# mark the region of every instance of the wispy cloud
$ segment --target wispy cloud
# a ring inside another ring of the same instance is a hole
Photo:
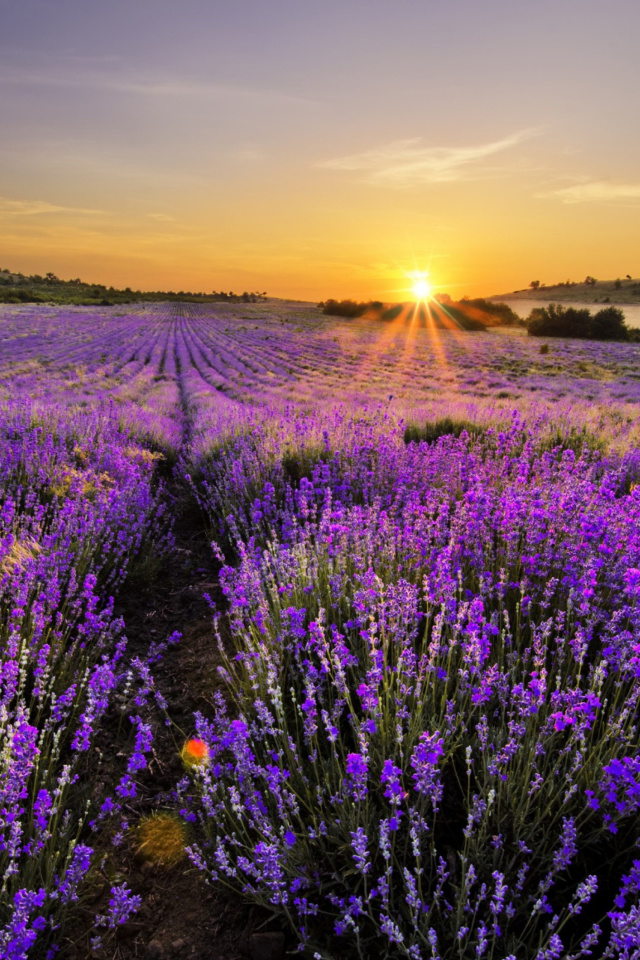
[[[101,210],[70,207],[53,204],[46,201],[36,200],[13,200],[0,196],[0,215],[27,216],[33,216],[56,213],[68,213],[86,215],[91,215],[104,214]]]
[[[405,187],[426,183],[441,183],[473,178],[484,160],[511,148],[536,135],[537,130],[527,129],[490,143],[466,147],[443,147],[423,146],[423,138],[416,138],[394,141],[386,145],[367,151],[321,162],[316,165],[327,169],[352,171],[362,173],[366,182],[380,186]]]
[[[144,75],[122,70],[108,72],[95,68],[94,63],[89,60],[86,65],[82,62],[57,65],[49,69],[39,69],[33,70],[11,67],[0,70],[0,84],[11,86],[40,86],[65,88],[98,89],[115,93],[163,99],[167,98],[184,99],[204,99],[209,100],[235,98],[310,104],[318,102],[304,96],[266,87],[254,87],[203,78],[186,78]]]
[[[548,199],[557,199],[564,203],[571,204],[589,202],[599,202],[624,201],[636,203],[640,200],[640,183],[630,184],[613,183],[608,181],[587,181],[570,186],[537,194],[537,197]]]

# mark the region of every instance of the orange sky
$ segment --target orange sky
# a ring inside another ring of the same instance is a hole
[[[431,4],[408,0],[327,0],[321,5],[291,0],[220,2],[216,0],[114,0],[104,7],[79,0],[28,0],[3,13],[0,67],[0,266],[137,288],[265,290],[271,295],[315,300],[333,297],[394,299],[409,286],[408,271],[428,269],[434,288],[456,296],[498,293],[543,281],[640,275],[640,138],[637,42],[640,6],[635,0],[541,0],[536,5],[496,0]]]

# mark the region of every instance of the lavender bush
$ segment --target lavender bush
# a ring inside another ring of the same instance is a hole
[[[640,499],[638,454],[606,459],[595,453],[552,448],[517,422],[508,432],[489,431],[480,439],[444,437],[433,445],[378,444],[374,471],[369,450],[352,445],[344,463],[362,466],[359,475],[317,464],[310,478],[284,484],[274,519],[264,507],[273,495],[271,481],[244,511],[246,535],[237,539],[239,562],[222,571],[237,651],[225,664],[233,710],[219,697],[216,719],[198,718],[197,733],[209,746],[211,764],[195,775],[198,815],[207,840],[191,850],[192,860],[210,875],[287,915],[302,944],[318,956],[562,958],[583,956],[632,957],[638,940],[640,766],[636,749],[639,693]],[[239,461],[237,448],[215,465],[232,485]],[[202,499],[214,489],[202,480]]]
[[[122,583],[132,559],[146,541],[155,539],[161,545],[162,510],[151,487],[151,467],[112,422],[86,416],[36,416],[28,407],[18,405],[0,418],[0,442],[3,454],[0,466],[0,732],[0,952],[3,957],[22,959],[36,942],[46,942],[78,897],[79,886],[93,860],[87,824],[94,797],[80,778],[104,717],[128,671],[122,623],[114,617],[112,592]],[[133,754],[103,813],[113,814],[123,799],[135,792],[134,773],[146,764],[144,756],[150,745],[150,730],[138,721]]]

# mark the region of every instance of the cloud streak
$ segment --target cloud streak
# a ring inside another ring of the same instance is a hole
[[[589,181],[535,195],[545,199],[555,199],[567,204],[595,202],[628,201],[635,202],[640,201],[640,183],[630,184],[618,184],[607,181]]]
[[[87,209],[62,206],[39,200],[13,200],[0,196],[0,215],[21,216],[37,216],[45,214],[60,213],[68,213],[86,215],[94,215],[103,214],[104,211],[93,209]]]
[[[279,101],[309,105],[318,103],[318,101],[293,93],[265,87],[253,87],[198,78],[184,79],[170,76],[161,78],[138,75],[121,71],[117,74],[79,68],[72,65],[72,69],[43,71],[32,71],[21,69],[5,69],[0,72],[0,84],[10,86],[42,86],[85,90],[91,88],[120,94],[162,99],[253,99],[259,101]]]
[[[422,146],[422,138],[398,140],[371,150],[321,162],[315,165],[325,169],[350,171],[363,174],[365,182],[375,185],[401,188],[424,184],[442,183],[473,179],[478,169],[486,159],[516,146],[535,135],[538,131],[529,129],[517,132],[500,140],[475,146],[463,147],[444,147]]]

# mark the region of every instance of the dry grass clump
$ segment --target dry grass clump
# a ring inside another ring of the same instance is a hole
[[[140,463],[150,465],[166,459],[164,455],[157,451],[153,451],[136,446],[130,445],[123,449],[124,457]]]
[[[41,551],[41,546],[34,540],[30,538],[23,541],[16,540],[10,550],[0,561],[0,574],[10,574],[20,569],[24,569],[25,564],[30,560],[34,559]]]
[[[172,865],[181,861],[185,856],[185,847],[187,840],[185,825],[178,817],[170,813],[154,813],[140,823],[137,829],[138,848],[137,853],[138,859],[155,864]]]

